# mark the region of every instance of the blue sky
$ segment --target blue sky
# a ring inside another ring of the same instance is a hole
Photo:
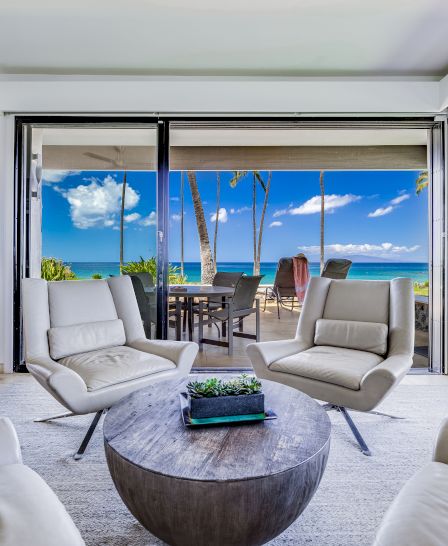
[[[427,261],[427,191],[415,196],[415,183],[418,173],[414,171],[385,171],[363,172],[325,172],[326,214],[325,240],[327,256],[362,256],[398,261]],[[119,261],[119,215],[122,173],[45,171],[44,176],[43,199],[43,254],[71,261]],[[264,231],[262,261],[277,261],[279,257],[303,251],[314,261],[318,255],[320,214],[319,189],[319,172],[273,172],[271,190]],[[232,173],[222,172],[221,177],[221,211],[219,219],[218,261],[252,261],[251,205],[252,187],[249,176],[232,189],[229,184]],[[156,173],[129,172],[126,207],[125,260],[132,260],[155,255]],[[180,255],[180,173],[175,172],[170,174],[170,259],[178,262]],[[185,261],[199,261],[199,249],[194,212],[187,180],[185,175]],[[200,172],[197,177],[211,240],[214,228],[213,215],[216,208],[216,173]],[[257,205],[260,214],[263,196],[259,187]]]

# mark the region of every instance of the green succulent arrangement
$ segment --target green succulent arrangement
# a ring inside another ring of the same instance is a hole
[[[212,378],[202,381],[192,381],[187,384],[187,391],[191,398],[208,398],[222,396],[232,396],[258,394],[262,392],[262,384],[257,378],[243,373],[242,375],[234,379],[226,381],[216,378]]]

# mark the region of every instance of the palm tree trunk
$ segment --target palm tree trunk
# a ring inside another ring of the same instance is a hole
[[[184,276],[184,173],[185,172],[181,171],[181,209],[180,228],[181,244],[180,261],[181,275]]]
[[[220,172],[216,172],[217,180],[217,186],[216,209],[216,218],[214,234],[213,250],[213,254],[214,270],[216,274],[217,268],[217,243],[218,229],[219,221],[218,221],[220,206]]]
[[[201,282],[204,284],[209,284],[212,282],[214,275],[214,267],[207,227],[202,203],[197,184],[196,175],[195,171],[188,171],[187,174],[194,208],[199,239],[200,247],[201,269]]]
[[[257,251],[257,237],[256,214],[256,175],[253,171],[253,181],[252,204],[252,217],[253,239],[253,274],[256,275]]]
[[[120,220],[120,274],[124,263],[124,222],[125,202],[126,192],[127,174],[125,170],[124,173],[122,187],[121,209]]]
[[[271,170],[268,174],[268,180],[266,186],[264,199],[259,229],[258,237],[258,241],[257,260],[254,264],[254,275],[259,275],[260,273],[261,255],[263,234],[265,215],[267,207],[269,196],[270,187],[272,178],[272,173]]]
[[[320,171],[320,181],[321,203],[320,231],[320,273],[322,274],[324,268],[325,256],[325,234],[324,230],[325,226],[325,198],[324,175],[324,171]]]

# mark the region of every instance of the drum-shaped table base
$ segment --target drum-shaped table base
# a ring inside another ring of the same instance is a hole
[[[248,546],[265,544],[290,526],[307,506],[318,486],[326,466],[330,443],[330,423],[324,411],[309,397],[288,387],[263,380],[263,387],[269,406],[279,414],[278,420],[243,426],[228,426],[195,430],[185,429],[181,421],[176,391],[182,385],[172,381],[168,383],[170,393],[157,406],[163,384],[134,393],[115,406],[107,415],[104,428],[106,455],[111,475],[119,494],[130,511],[151,533],[173,546]]]

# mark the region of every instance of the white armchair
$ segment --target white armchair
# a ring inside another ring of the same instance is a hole
[[[5,417],[0,417],[0,546],[17,546],[22,545],[45,546],[86,546],[78,530],[67,512],[55,494],[38,474],[22,463],[21,451],[16,432],[10,420]]]
[[[40,279],[23,279],[23,313],[26,360],[27,369],[45,389],[70,412],[36,421],[44,421],[81,414],[97,413],[74,459],[81,459],[103,411],[128,394],[156,381],[188,375],[198,350],[197,343],[151,340],[146,338],[131,280],[127,275],[103,280],[46,282]]]
[[[291,386],[327,403],[325,409],[339,411],[345,418],[365,455],[371,455],[370,451],[346,408],[364,412],[373,410],[391,391],[406,374],[412,365],[414,338],[414,297],[411,279],[399,278],[389,281],[335,280],[317,277],[311,279],[307,292],[294,339],[259,343],[248,345],[247,350],[257,376]]]
[[[391,505],[383,519],[373,546],[443,546],[447,544],[448,532],[448,417],[442,423],[437,438],[432,461],[419,471],[407,482]]]

